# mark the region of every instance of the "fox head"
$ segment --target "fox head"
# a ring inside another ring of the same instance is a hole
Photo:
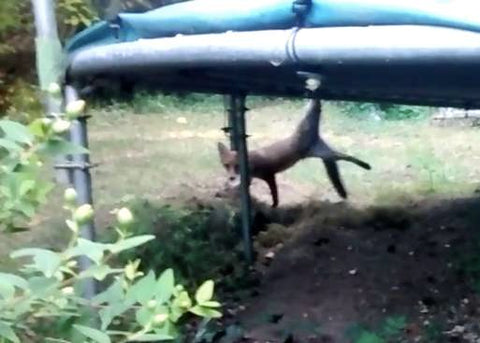
[[[227,172],[228,178],[227,184],[230,188],[234,188],[240,186],[239,166],[238,159],[238,155],[236,151],[232,151],[226,147],[223,143],[219,142],[218,145],[218,149],[219,153],[220,161]]]

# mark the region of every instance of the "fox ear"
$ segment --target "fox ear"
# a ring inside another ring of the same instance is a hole
[[[223,143],[219,142],[218,143],[217,145],[220,157],[221,158],[223,158],[227,156],[230,152],[230,151]]]

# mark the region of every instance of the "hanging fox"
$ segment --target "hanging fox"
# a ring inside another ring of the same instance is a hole
[[[339,196],[346,199],[347,193],[342,181],[337,163],[342,160],[353,163],[367,170],[371,169],[369,164],[353,156],[339,152],[331,148],[322,138],[319,133],[319,128],[321,116],[321,104],[319,99],[310,99],[307,106],[305,116],[292,134],[288,137],[263,148],[249,151],[248,158],[250,178],[257,178],[265,181],[270,189],[272,200],[272,207],[277,207],[279,203],[278,189],[276,179],[276,174],[289,169],[301,160],[308,158],[320,158],[323,162],[328,176]],[[222,142],[217,144],[221,162],[228,174],[228,183],[230,187],[237,187],[240,183],[238,155],[236,151],[229,150]]]

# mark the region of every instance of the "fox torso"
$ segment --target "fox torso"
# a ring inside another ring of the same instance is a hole
[[[250,173],[252,177],[264,178],[264,177],[284,171],[291,167],[295,164],[302,158],[291,139],[284,139],[286,140],[279,141],[273,144],[260,149],[254,150],[249,153],[249,161]]]
[[[270,145],[250,152],[249,157],[250,170],[252,177],[258,177],[262,178],[263,175],[270,175],[278,173],[288,169],[304,158],[307,158],[312,148],[319,139],[318,130],[321,111],[318,99],[312,99],[309,103],[307,108],[306,115],[293,133],[289,137],[276,142]]]
[[[287,170],[299,161],[308,157],[319,157],[324,161],[328,175],[340,196],[346,198],[346,192],[341,181],[336,164],[336,160],[343,159],[354,163],[366,169],[371,169],[368,164],[349,155],[346,155],[335,151],[328,146],[319,135],[319,125],[321,112],[320,101],[317,99],[311,99],[308,104],[306,114],[292,135],[263,148],[250,151],[248,160],[250,172],[250,177],[260,178],[268,184],[272,195],[274,208],[278,203],[278,195],[275,174]],[[223,144],[219,142],[218,147],[221,161],[229,176],[229,181],[232,186],[239,185],[238,168],[238,157],[236,151],[231,151]]]

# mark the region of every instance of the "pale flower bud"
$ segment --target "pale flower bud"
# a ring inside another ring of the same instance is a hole
[[[77,100],[71,102],[66,105],[66,112],[69,116],[74,117],[76,117],[83,113],[84,109],[85,109],[86,103],[84,100]]]
[[[154,316],[153,322],[156,324],[161,324],[165,322],[168,318],[168,315],[166,314],[158,314]]]
[[[46,118],[42,118],[42,124],[45,125],[43,126],[48,128],[52,125],[53,121],[52,119],[45,117]]]
[[[51,83],[48,88],[47,91],[52,95],[56,95],[60,94],[61,90],[60,86],[56,83]]]
[[[62,134],[66,132],[70,129],[71,125],[70,121],[69,121],[62,119],[57,119],[53,122],[52,126],[52,130],[57,134]]]
[[[72,287],[66,287],[61,290],[64,295],[72,295],[74,292],[74,288]]]
[[[133,215],[129,209],[124,207],[117,211],[117,215],[116,213],[118,223],[123,226],[128,226],[132,224],[134,219],[133,216]]]
[[[140,259],[138,259],[132,262],[131,260],[126,266],[125,265],[124,272],[126,277],[130,280],[134,280],[136,277],[141,275],[142,274],[137,271],[140,264]]]
[[[147,304],[147,308],[150,309],[154,309],[157,305],[157,301],[155,300],[150,300]]]
[[[93,217],[94,212],[93,207],[89,204],[86,204],[82,205],[76,209],[73,216],[75,221],[80,225],[85,224],[90,221]]]
[[[67,203],[71,204],[75,202],[77,198],[77,193],[74,188],[69,187],[71,188],[67,188],[64,193],[64,199]]]

